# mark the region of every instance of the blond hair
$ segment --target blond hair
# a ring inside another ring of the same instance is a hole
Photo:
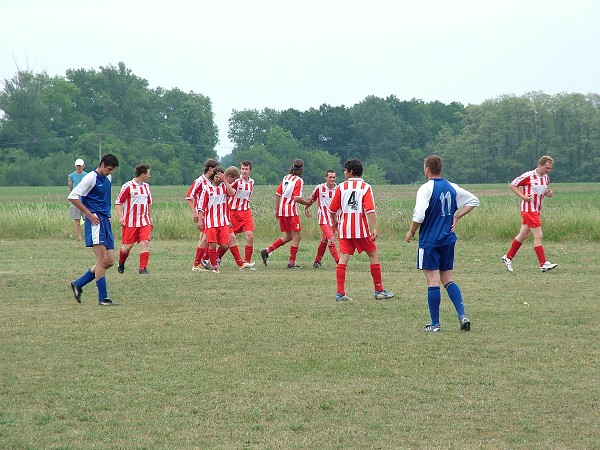
[[[548,163],[553,164],[554,164],[554,161],[552,157],[547,155],[544,156],[542,156],[539,160],[537,165],[542,166]]]

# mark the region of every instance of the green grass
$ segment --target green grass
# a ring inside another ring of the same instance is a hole
[[[385,287],[397,294],[392,301],[374,302],[367,257],[354,257],[349,264],[347,293],[356,300],[349,304],[335,303],[335,273],[332,259],[326,259],[323,270],[308,268],[318,245],[315,240],[302,240],[299,255],[300,271],[285,270],[287,247],[272,254],[267,269],[261,263],[255,272],[239,272],[228,255],[219,274],[190,272],[195,240],[154,240],[148,278],[138,276],[135,269],[137,254],[132,256],[124,276],[109,270],[109,292],[119,307],[96,307],[96,288],[87,286],[81,306],[72,299],[67,283],[92,263],[92,251],[71,240],[3,239],[0,246],[0,449],[58,448],[334,448],[598,448],[600,419],[598,411],[598,284],[594,280],[600,265],[600,244],[593,242],[550,243],[546,247],[547,255],[560,266],[550,273],[540,274],[530,242],[515,259],[515,273],[507,273],[498,259],[510,242],[479,242],[462,238],[457,247],[456,273],[474,329],[461,334],[451,304],[443,293],[441,334],[429,335],[419,332],[428,319],[424,276],[414,268],[416,247],[397,238],[379,242]],[[270,242],[276,235],[258,237],[257,248]]]

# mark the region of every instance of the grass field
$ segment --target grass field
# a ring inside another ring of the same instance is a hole
[[[309,268],[318,244],[309,229],[299,251],[300,272],[285,269],[288,248],[279,250],[254,272],[239,272],[228,255],[219,274],[190,272],[195,243],[193,235],[184,239],[157,237],[153,242],[149,277],[136,275],[136,247],[124,276],[111,269],[108,275],[110,296],[121,305],[113,308],[96,307],[96,287],[87,286],[81,306],[74,301],[67,284],[92,263],[92,252],[71,239],[53,235],[37,239],[13,236],[0,220],[0,449],[150,448],[356,448],[600,448],[598,372],[598,317],[600,242],[590,234],[578,238],[553,236],[558,218],[544,221],[547,256],[560,264],[554,271],[540,274],[530,241],[524,245],[514,263],[515,273],[507,273],[498,257],[505,252],[510,240],[495,239],[494,223],[480,222],[492,204],[517,206],[497,186],[481,187],[482,207],[461,221],[455,271],[473,327],[470,333],[460,333],[452,305],[443,293],[441,334],[430,335],[419,332],[428,319],[424,278],[414,267],[416,245],[403,242],[404,225],[385,223],[379,227],[390,232],[379,243],[385,287],[397,294],[391,301],[375,302],[366,256],[353,257],[348,268],[347,292],[355,302],[336,304],[334,263],[328,258],[320,271]],[[562,199],[570,195],[591,213],[578,218],[561,199],[544,210],[550,218],[558,210],[583,223],[596,218],[599,194],[565,186]],[[60,205],[65,193],[40,194],[38,202],[0,188],[0,206],[6,213],[19,203],[28,222],[37,204]],[[381,212],[410,211],[415,190],[383,191],[378,204]],[[269,244],[278,234],[266,219],[260,219],[256,248]],[[166,187],[164,200],[157,201],[157,221],[167,210],[178,202],[176,190]],[[513,216],[508,221],[513,235],[519,222]],[[173,217],[174,229],[185,226]],[[30,226],[40,236],[47,232]]]

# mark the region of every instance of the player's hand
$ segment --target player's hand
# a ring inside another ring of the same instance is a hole
[[[371,234],[371,241],[374,242],[375,242],[378,236],[377,229],[375,228],[373,228]]]
[[[532,201],[532,196],[530,195],[524,195],[523,197],[523,201],[530,202]]]
[[[552,197],[553,195],[553,191],[549,189],[547,189],[545,196],[548,197]]]
[[[310,219],[311,217],[312,219],[312,215],[309,210],[307,206],[305,209],[305,216]]]
[[[405,237],[405,241],[408,243],[410,243],[412,238],[413,238],[415,233],[409,230],[406,235]]]
[[[197,213],[193,213],[193,219],[194,223],[198,223],[198,221],[199,215]]]
[[[95,213],[89,213],[87,216],[88,219],[92,224],[97,225],[100,223],[100,220]]]

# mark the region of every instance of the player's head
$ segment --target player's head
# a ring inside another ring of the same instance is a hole
[[[138,176],[149,174],[150,170],[150,168],[149,164],[143,163],[137,165],[134,169],[134,177],[140,177]]]
[[[208,176],[208,178],[212,183],[216,177],[218,181],[220,178],[220,174],[222,174],[224,173],[224,169],[221,167],[217,165],[216,167],[212,168],[213,169],[212,173]]]
[[[234,166],[230,166],[225,170],[224,174],[228,182],[230,183],[239,178],[240,174],[240,170],[236,167]]]
[[[424,171],[428,168],[430,175],[437,176],[441,175],[442,171],[443,164],[442,160],[439,156],[435,155],[430,155],[424,159]]]
[[[345,162],[344,169],[346,170],[348,178],[349,177],[361,177],[363,174],[363,167],[361,161],[357,159],[351,159]]]
[[[105,176],[112,173],[119,165],[118,159],[112,154],[105,154],[101,159],[97,170],[101,175]]]
[[[252,171],[252,162],[249,160],[244,160],[240,162],[240,167],[242,170],[245,166],[246,167],[250,170],[248,171]]]
[[[215,168],[219,165],[217,161],[213,159],[209,159],[205,162],[204,167],[204,174],[207,174],[210,170]]]
[[[325,178],[328,183],[335,183],[336,179],[336,174],[334,170],[330,169],[329,171],[328,169],[325,175]]]
[[[304,163],[302,159],[294,159],[291,167],[289,173],[294,175],[298,175],[298,176],[302,174],[304,169]]]
[[[85,163],[84,163],[83,159],[79,158],[75,161],[75,165],[77,172],[82,172],[84,167],[85,167]]]

